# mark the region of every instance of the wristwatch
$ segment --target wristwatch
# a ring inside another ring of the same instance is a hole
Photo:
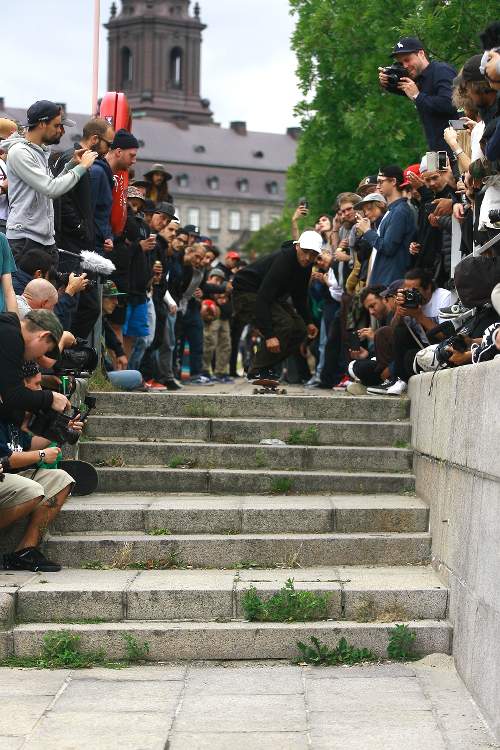
[[[46,454],[44,450],[39,450],[39,458],[42,463],[45,459]]]

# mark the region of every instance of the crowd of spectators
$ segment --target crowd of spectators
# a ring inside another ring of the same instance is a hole
[[[59,570],[37,549],[44,528],[54,519],[71,491],[73,477],[56,467],[61,451],[58,443],[31,432],[32,416],[42,412],[63,415],[70,409],[65,378],[58,377],[57,362],[70,349],[94,345],[103,375],[116,388],[154,392],[177,391],[183,387],[227,383],[245,374],[255,382],[280,379],[306,387],[395,396],[405,394],[409,379],[422,372],[477,363],[494,358],[500,349],[500,24],[495,22],[481,36],[483,51],[468,59],[458,73],[447,63],[430,60],[421,42],[413,36],[400,39],[393,48],[394,65],[379,70],[379,84],[389,92],[410,98],[420,118],[429,148],[415,164],[366,164],[369,174],[337,196],[331,214],[318,216],[313,226],[298,226],[310,222],[307,200],[302,199],[292,218],[292,238],[272,253],[249,263],[231,248],[223,254],[194,225],[182,226],[167,186],[171,176],[163,164],[155,163],[142,179],[133,179],[139,143],[131,131],[114,131],[107,120],[96,117],[85,123],[80,142],[55,157],[52,152],[67,128],[75,125],[55,103],[41,99],[28,108],[26,123],[0,118],[0,487],[0,529],[29,516],[27,530],[17,549],[3,558],[10,569]],[[129,172],[130,183],[126,195],[126,218],[117,226],[118,173]],[[80,433],[84,417],[73,411],[68,428]]]

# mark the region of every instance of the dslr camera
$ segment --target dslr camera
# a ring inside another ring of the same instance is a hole
[[[98,362],[98,355],[96,349],[88,345],[86,339],[77,338],[73,347],[64,349],[61,354],[60,358],[54,366],[54,373],[59,375],[64,374],[71,374],[77,377],[87,377],[96,369]]]
[[[388,82],[382,89],[392,93],[402,94],[401,90],[397,87],[403,77],[408,77],[408,73],[404,67],[398,63],[393,63],[392,65],[382,68],[382,72],[388,77]]]
[[[405,302],[404,303],[404,307],[412,309],[415,309],[425,304],[425,300],[420,291],[414,288],[402,290]]]
[[[42,437],[59,444],[67,443],[74,446],[79,440],[81,433],[71,428],[69,424],[80,412],[79,408],[73,407],[72,411],[68,414],[56,412],[52,409],[39,412],[31,417],[28,426],[29,430],[35,435]],[[81,421],[86,421],[92,409],[96,406],[96,399],[88,395],[83,402],[87,409]]]
[[[435,357],[437,362],[441,365],[447,365],[454,352],[464,353],[468,348],[464,338],[462,335],[456,335],[440,342],[435,351]],[[449,350],[450,346],[454,351]]]

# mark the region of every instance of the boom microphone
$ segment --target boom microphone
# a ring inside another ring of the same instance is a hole
[[[105,276],[109,276],[116,268],[114,264],[109,259],[105,258],[97,253],[92,251],[83,250],[81,253],[81,266],[82,270]]]

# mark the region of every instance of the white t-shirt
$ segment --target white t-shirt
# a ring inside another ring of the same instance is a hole
[[[340,302],[342,298],[343,290],[342,286],[338,282],[334,272],[332,268],[329,268],[327,276],[327,283],[329,290],[330,295],[335,301]]]
[[[450,291],[443,288],[437,288],[434,292],[428,303],[422,307],[422,311],[426,317],[430,318],[436,321],[436,323],[442,323],[446,319],[440,317],[439,312],[440,308],[447,307],[454,303],[455,299],[453,294]]]

